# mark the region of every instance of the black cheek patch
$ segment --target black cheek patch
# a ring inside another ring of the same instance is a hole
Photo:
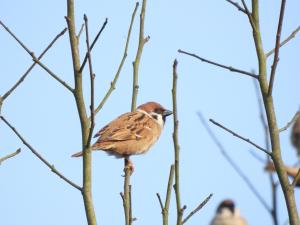
[[[151,115],[153,119],[157,120],[158,118],[158,116],[156,115]]]

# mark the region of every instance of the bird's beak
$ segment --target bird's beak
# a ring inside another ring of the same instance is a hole
[[[163,113],[164,118],[165,117],[170,115],[174,113],[173,112],[169,110],[165,110]]]

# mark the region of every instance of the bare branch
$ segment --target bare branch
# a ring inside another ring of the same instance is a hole
[[[294,188],[296,184],[300,182],[300,168],[299,168],[297,173],[296,176],[295,176],[293,181],[291,185],[292,185]]]
[[[140,16],[139,38],[138,46],[135,59],[133,63],[133,81],[132,96],[132,100],[131,111],[133,111],[136,109],[136,105],[138,90],[139,86],[138,85],[138,78],[140,61],[145,43],[151,38],[148,35],[145,39],[144,34],[144,25],[145,17],[146,5],[147,1],[145,0],[143,0],[142,5]]]
[[[15,156],[21,152],[21,149],[20,148],[18,149],[14,152],[5,156],[1,158],[0,159],[0,166],[2,162],[6,160]]]
[[[124,180],[124,194],[123,203],[125,218],[125,225],[131,225],[132,221],[130,216],[132,211],[131,208],[131,204],[130,195],[131,197],[130,190],[130,180],[131,172],[132,172],[129,166],[128,165],[130,161],[129,160],[129,156],[126,156],[124,160],[124,173],[125,171]]]
[[[133,218],[132,215],[132,185],[129,185],[129,206],[130,204],[129,211],[129,215],[130,223],[131,223],[137,219],[135,218]]]
[[[270,81],[269,84],[268,95],[271,96],[272,94],[273,87],[275,75],[276,70],[279,59],[280,40],[281,36],[282,26],[284,15],[286,0],[282,0],[281,3],[280,13],[279,18],[277,31],[276,38],[275,50],[274,54],[273,63],[271,67]]]
[[[254,146],[258,149],[264,152],[271,157],[272,153],[261,147],[256,144],[249,139],[247,138],[245,138],[236,133],[229,129],[217,122],[212,119],[209,119],[209,121],[213,123],[215,125],[225,130],[230,133],[234,136],[239,138],[250,144]]]
[[[162,213],[162,215],[163,225],[168,225],[168,223],[169,209],[171,196],[173,183],[174,177],[175,167],[173,163],[170,168],[168,183],[167,188],[165,201],[165,205],[163,205],[161,198],[158,192],[157,195],[161,207]]]
[[[257,82],[253,82],[255,87],[255,91],[256,93],[261,123],[264,131],[265,141],[265,147],[266,149],[270,149],[269,131],[267,121],[264,115],[265,115],[264,107],[262,99],[259,85]],[[269,174],[269,178],[271,186],[272,206],[270,213],[273,220],[274,225],[278,225],[277,206],[277,193],[276,195],[277,189],[277,185],[275,182],[274,178],[274,174],[270,173]],[[264,164],[267,163],[267,165],[270,161],[270,157],[266,156],[265,160],[261,159],[254,151],[250,151],[251,154],[258,160]]]
[[[79,44],[79,40],[85,26],[85,24],[84,22],[81,26],[81,27],[76,37],[77,37],[77,40]]]
[[[182,224],[186,223],[192,216],[204,207],[211,198],[213,196],[212,192],[209,196],[204,199],[204,201],[203,201],[189,214],[188,215],[182,222]]]
[[[260,194],[260,192],[259,192],[248,178],[248,176],[244,174],[240,168],[233,160],[228,154],[224,147],[223,146],[217,138],[210,127],[208,125],[206,121],[200,112],[197,113],[201,122],[207,131],[209,135],[217,146],[224,157],[227,161],[242,179],[247,185],[248,187],[259,201],[264,207],[267,211],[271,213],[271,210],[267,203],[266,203],[264,199]]]
[[[35,53],[31,54],[33,61],[39,65],[52,77],[66,88],[71,92],[73,93],[74,90],[64,81],[60,78],[59,77],[59,76],[54,73],[45,65],[37,59],[34,55],[34,54]]]
[[[33,54],[34,53],[30,51],[25,45],[22,41],[20,41],[14,33],[0,20],[0,23],[9,34],[16,40],[29,55]]]
[[[128,165],[130,161],[129,156],[126,156],[124,160],[124,170],[125,174],[124,179],[124,201],[123,205],[124,207],[125,221],[125,225],[131,225],[133,220],[132,217],[132,209],[130,187],[131,187],[130,182],[130,177],[132,172],[129,166]],[[132,16],[132,18],[131,23],[129,28],[128,35],[126,43],[125,51],[124,55],[127,54],[128,43],[132,25],[138,5],[138,3],[137,2]],[[141,14],[145,14],[146,0],[143,0],[141,12]],[[135,111],[135,103],[133,99],[132,100],[131,107],[131,111]],[[140,23],[144,25],[144,17],[140,17]],[[138,72],[134,70],[134,76],[136,77],[138,76]],[[120,70],[123,64],[123,59],[122,60],[119,69]],[[138,96],[136,95],[138,94],[133,92],[133,96]],[[140,37],[141,35],[142,29],[141,31],[140,29]],[[138,63],[137,65],[137,70],[138,68]],[[124,59],[125,60],[126,55]],[[117,74],[119,73],[118,71]]]
[[[96,43],[102,32],[106,26],[108,22],[108,19],[106,18],[104,23],[103,24],[101,28],[94,39],[90,47],[90,51],[92,51],[93,48]],[[80,67],[79,73],[80,71],[80,74],[83,70],[88,58],[88,53],[86,53],[85,57],[81,66]]]
[[[284,169],[284,164],[281,155],[281,150],[280,139],[278,130],[275,110],[272,95],[268,95],[269,91],[269,85],[267,79],[267,66],[265,54],[263,47],[262,39],[260,30],[259,9],[259,0],[252,0],[252,14],[253,20],[255,24],[255,30],[253,27],[253,37],[258,60],[259,74],[260,78],[259,81],[263,98],[269,129],[269,134],[271,143],[272,153],[272,158],[275,165],[278,176],[285,200],[289,217],[290,224],[297,225],[295,224],[300,224],[299,219],[294,193],[290,190],[290,186],[289,182],[288,177]]]
[[[246,13],[248,16],[252,14],[251,13],[248,8],[244,0],[241,0]]]
[[[46,165],[52,172],[58,176],[63,180],[72,186],[80,191],[82,191],[82,188],[67,178],[52,165],[33,148],[21,135],[3,116],[0,116],[0,119],[10,128],[23,143],[26,146],[30,149],[32,153]]]
[[[131,20],[128,32],[123,56],[120,63],[117,71],[112,82],[111,83],[110,87],[100,103],[99,104],[95,110],[95,114],[96,114],[101,110],[104,105],[106,101],[109,97],[115,88],[116,83],[118,79],[123,66],[126,58],[127,56],[127,54],[131,32],[133,24],[135,17],[139,5],[138,1],[135,6],[134,10],[132,14]]]
[[[293,39],[300,30],[300,26],[298,26],[285,40],[281,42],[279,47],[281,47],[288,43],[289,41]],[[274,53],[275,52],[275,48],[273,49],[267,53],[266,52],[266,57],[268,57]]]
[[[163,213],[164,207],[162,201],[162,200],[159,193],[156,193],[158,200],[162,211]]]
[[[233,68],[235,67],[228,66],[211,61],[201,57],[195,54],[184,51],[180,49],[179,48],[178,52],[181,53],[191,56],[200,60],[209,64],[215,65],[215,66],[223,68],[228,70],[232,72],[236,72],[242,74],[253,77],[254,78],[258,79],[258,75],[245,71],[239,69]]]
[[[95,114],[94,109],[94,83],[95,75],[93,72],[91,54],[89,40],[88,20],[87,16],[84,14],[85,29],[86,37],[87,52],[89,69],[90,75],[90,92],[91,90],[90,97],[90,119],[91,123],[88,137],[87,146],[90,146],[91,142],[92,135],[95,124],[94,117]]]
[[[37,63],[35,61],[20,78],[3,96],[2,97],[3,102],[16,88],[20,85],[31,71]],[[67,28],[65,28],[57,35],[56,36],[45,49],[38,57],[38,60],[42,59],[42,58],[45,54],[53,45],[60,37],[64,35],[67,30]]]
[[[245,10],[246,14],[247,15],[252,28],[252,29],[256,30],[256,28],[255,24],[253,20],[252,14],[249,10],[244,0],[242,0],[242,3]]]
[[[168,212],[170,203],[171,195],[172,191],[172,187],[174,178],[175,167],[173,163],[170,168],[169,177],[167,188],[165,203],[165,207],[164,207],[167,212]]]
[[[300,111],[297,111],[291,120],[292,121],[290,121],[283,127],[279,129],[279,132],[282,132],[286,130],[296,121],[300,114]]]
[[[3,24],[1,20],[0,23],[7,31],[26,51],[32,58],[34,62],[38,64],[45,70],[55,79],[69,90],[72,92],[73,92],[73,90],[67,83],[63,81],[48,68],[43,64],[39,61],[39,58],[36,58],[34,54],[34,52],[30,51],[25,45],[25,44],[18,39],[10,30],[10,29]]]
[[[180,159],[180,147],[178,141],[178,124],[179,124],[177,112],[177,78],[178,80],[177,67],[178,63],[176,59],[175,58],[173,65],[173,79],[172,92],[173,112],[173,121],[174,125],[173,138],[175,161],[174,163],[175,167],[175,182],[174,186],[176,199],[177,213],[177,225],[181,225],[182,223],[182,218],[184,209],[182,208],[181,207],[180,186],[180,163],[179,165]]]
[[[225,0],[234,6],[240,11],[241,11],[246,14],[247,14],[244,8],[241,7],[238,3],[231,0]]]

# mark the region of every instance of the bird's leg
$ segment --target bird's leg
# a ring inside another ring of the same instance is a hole
[[[126,171],[129,170],[130,174],[131,175],[134,171],[134,166],[130,159],[129,160],[129,156],[127,155],[123,158],[125,158],[125,162],[124,169],[125,175],[126,173]]]

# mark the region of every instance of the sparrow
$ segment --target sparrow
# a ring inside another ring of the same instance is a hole
[[[294,147],[296,148],[298,157],[300,157],[300,117],[299,115],[295,122],[292,128],[291,137],[291,141]]]
[[[126,113],[113,120],[97,132],[95,136],[99,139],[92,145],[92,150],[102,150],[109,154],[114,156],[117,158],[124,158],[128,160],[129,165],[133,171],[133,166],[129,159],[129,156],[133,155],[146,153],[150,148],[159,138],[163,129],[167,116],[171,115],[172,111],[166,109],[158,103],[154,102],[148,102],[137,107],[135,111]],[[79,152],[72,155],[72,157],[79,157],[83,155],[83,152]]]
[[[294,179],[296,177],[297,173],[300,168],[298,167],[293,167],[284,165],[284,169],[289,177],[290,177]],[[273,163],[271,162],[269,162],[265,167],[265,171],[271,172],[275,172],[275,167]],[[299,178],[296,182],[296,187],[300,187],[300,180]]]
[[[245,219],[240,215],[239,211],[235,206],[234,202],[230,199],[225,199],[227,200],[223,200],[219,205],[217,209],[216,214],[212,220],[210,224],[211,225],[247,225],[247,223]]]

